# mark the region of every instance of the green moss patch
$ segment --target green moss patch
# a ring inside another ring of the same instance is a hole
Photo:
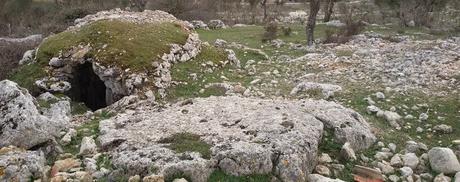
[[[179,133],[171,136],[167,138],[165,138],[159,141],[159,143],[169,144],[166,146],[177,153],[192,152],[197,152],[201,154],[203,158],[208,159],[210,159],[211,156],[210,145],[201,140],[199,135],[197,135],[190,133]]]
[[[137,24],[123,21],[113,20],[101,20],[87,25],[76,31],[68,31],[57,34],[48,38],[41,44],[37,53],[38,62],[45,66],[51,58],[59,55],[60,52],[68,51],[80,44],[85,46],[89,44],[92,48],[88,54],[92,58],[103,64],[110,65],[117,65],[124,69],[128,68],[139,71],[152,69],[151,63],[160,59],[163,54],[169,52],[171,44],[177,44],[184,45],[188,37],[188,32],[180,25],[172,23],[148,24]]]

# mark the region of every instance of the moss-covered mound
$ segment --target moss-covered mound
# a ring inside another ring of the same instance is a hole
[[[57,34],[46,39],[40,46],[37,52],[37,61],[43,65],[47,65],[51,58],[59,56],[59,54],[70,50],[76,46],[89,44],[92,48],[87,56],[91,57],[100,63],[108,65],[113,64],[120,66],[125,69],[129,68],[136,70],[152,69],[152,62],[161,59],[162,54],[170,52],[171,44],[177,44],[184,45],[190,32],[178,24],[172,23],[146,24],[138,24],[124,21],[114,20],[104,20],[95,22],[83,27],[77,31],[68,31]]]
[[[82,101],[94,99],[89,97],[106,98],[105,103],[97,103],[97,105],[111,104],[124,96],[136,94],[147,97],[152,95],[164,97],[169,93],[177,93],[165,90],[175,85],[174,82],[184,80],[184,76],[191,72],[199,74],[205,71],[200,65],[210,61],[217,65],[225,63],[218,68],[225,67],[227,56],[224,51],[208,45],[202,46],[197,34],[188,27],[186,23],[169,16],[163,12],[155,12],[139,13],[138,17],[134,12],[110,11],[117,16],[107,15],[107,19],[103,17],[104,13],[98,14],[85,18],[85,23],[79,23],[65,31],[48,37],[41,43],[36,52],[35,60],[28,64],[21,67],[10,76],[12,80],[36,94],[46,91],[63,93]],[[102,91],[87,89],[83,87],[93,87]],[[160,21],[154,17],[162,17],[165,21]],[[195,68],[182,69],[190,66]],[[95,97],[94,93],[101,93]],[[184,89],[174,87],[171,89]],[[96,78],[99,82],[93,82]],[[97,75],[90,77],[86,75]]]

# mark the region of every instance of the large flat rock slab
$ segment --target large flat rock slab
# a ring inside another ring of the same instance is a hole
[[[307,176],[313,169],[316,164],[316,158],[324,127],[323,122],[334,119],[325,117],[321,121],[315,114],[325,113],[320,111],[321,104],[327,109],[333,109],[333,114],[343,109],[342,116],[352,111],[337,104],[328,102],[277,100],[269,100],[234,97],[211,97],[195,99],[164,108],[158,107],[139,107],[135,110],[129,110],[108,120],[101,121],[100,126],[101,133],[99,140],[101,147],[109,152],[113,158],[112,163],[119,168],[126,169],[126,174],[133,175],[161,174],[167,177],[179,173],[189,177],[193,181],[206,181],[210,173],[216,169],[220,169],[229,174],[237,175],[264,174],[270,173],[284,181],[305,181]],[[167,138],[181,133],[188,133],[200,136],[201,140],[210,145],[211,154],[207,157],[195,152],[177,153],[169,149],[163,141]],[[354,122],[362,122],[351,117],[343,117],[343,121],[352,118],[348,126],[354,126]],[[337,107],[330,108],[330,103]],[[319,110],[313,110],[309,107],[314,107]],[[368,129],[369,134],[373,136]]]

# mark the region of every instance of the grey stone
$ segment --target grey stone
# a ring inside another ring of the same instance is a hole
[[[457,172],[454,177],[454,182],[460,182],[460,172]]]
[[[68,120],[52,119],[40,114],[34,103],[34,98],[24,89],[20,87],[15,83],[8,80],[0,81],[0,117],[0,125],[3,126],[0,130],[0,139],[0,147],[12,145],[28,149],[47,142],[55,137],[59,136],[60,131],[68,125]]]
[[[211,29],[219,29],[226,28],[226,27],[225,23],[221,20],[212,20],[208,23],[208,27]]]
[[[397,154],[393,156],[390,161],[391,166],[396,167],[402,167],[404,164],[400,156],[400,154]]]
[[[19,65],[24,65],[32,62],[35,56],[35,50],[30,50],[26,51],[23,55],[22,59],[19,61]]]
[[[442,173],[438,175],[434,178],[433,182],[451,182],[451,178],[447,176],[446,176]]]
[[[351,149],[350,143],[346,142],[348,143],[345,143],[342,147],[340,152],[341,156],[342,157],[347,160],[349,160],[353,161],[357,159],[356,155],[353,149],[352,147]]]
[[[49,62],[49,65],[56,68],[60,68],[64,66],[65,66],[65,62],[64,60],[57,57],[53,57]]]
[[[14,147],[5,147],[0,149],[0,181],[28,181],[31,179],[44,179],[46,176],[46,170],[45,166],[46,160],[43,153],[36,151],[28,151]]]
[[[444,124],[440,124],[442,125],[437,125],[433,127],[433,131],[434,130],[440,133],[445,134],[449,134],[453,132],[453,130],[452,126],[451,126]]]
[[[401,173],[402,177],[407,177],[412,175],[413,174],[413,170],[409,167],[403,167],[399,169],[400,173]]]
[[[309,179],[306,181],[311,182],[345,182],[339,179],[333,179],[322,176],[318,174],[310,174],[307,179]]]
[[[435,171],[440,173],[451,174],[455,173],[460,171],[460,164],[456,156],[452,150],[448,148],[447,148],[436,147],[431,149],[428,153],[428,157],[430,162],[431,168]]]
[[[101,134],[98,139],[102,148],[108,149],[108,153],[113,157],[112,164],[126,169],[127,175],[145,175],[153,167],[162,175],[167,178],[179,172],[191,177],[191,181],[206,181],[211,172],[217,167],[229,174],[241,175],[273,173],[283,181],[304,181],[316,165],[318,144],[321,139],[324,125],[331,127],[346,125],[334,133],[334,137],[345,143],[349,142],[349,148],[364,149],[374,143],[375,137],[370,130],[369,126],[358,113],[332,102],[311,100],[292,101],[286,100],[270,100],[250,98],[233,97],[214,97],[193,99],[193,104],[174,104],[165,108],[148,105],[138,105],[132,110],[127,110],[110,119],[101,121],[100,126]],[[208,159],[196,152],[175,153],[159,141],[165,138],[184,132],[191,133],[199,136],[202,141],[210,145],[211,154]],[[203,120],[208,122],[199,122]]]
[[[97,147],[95,141],[92,137],[84,137],[82,140],[81,144],[80,149],[79,155],[91,155],[97,153]]]
[[[403,157],[401,157],[403,161],[404,165],[405,166],[409,167],[413,169],[416,169],[419,163],[419,160],[415,153],[407,153],[403,155],[401,156]]]

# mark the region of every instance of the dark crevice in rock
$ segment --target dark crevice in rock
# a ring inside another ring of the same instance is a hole
[[[73,101],[82,102],[89,108],[94,111],[103,108],[107,106],[106,99],[106,87],[103,81],[99,77],[93,70],[92,64],[89,62],[85,63],[77,66],[73,74],[72,84],[72,88],[69,94]]]

